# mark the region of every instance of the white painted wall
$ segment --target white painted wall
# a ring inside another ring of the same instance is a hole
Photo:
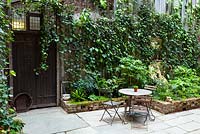
[[[166,0],[155,0],[155,11],[161,13],[166,13]]]

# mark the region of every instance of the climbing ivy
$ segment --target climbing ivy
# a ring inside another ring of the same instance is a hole
[[[41,68],[45,70],[49,66],[45,63],[48,56],[48,50],[50,46],[55,44],[59,45],[59,51],[64,62],[65,66],[65,71],[69,80],[78,80],[81,76],[85,74],[85,69],[94,72],[100,72],[101,76],[104,77],[109,78],[114,75],[118,75],[115,69],[119,64],[119,58],[130,55],[138,59],[142,60],[145,64],[149,64],[152,60],[162,60],[166,71],[170,71],[174,67],[178,65],[183,65],[187,67],[197,67],[197,59],[199,55],[199,46],[197,36],[198,27],[196,27],[195,31],[190,28],[186,30],[184,25],[182,24],[180,16],[175,10],[169,14],[159,14],[154,11],[148,1],[144,1],[143,5],[140,5],[135,2],[131,4],[126,1],[120,1],[117,9],[112,19],[102,16],[101,18],[94,20],[90,17],[90,10],[84,9],[80,15],[79,19],[74,19],[73,16],[74,13],[73,8],[70,4],[66,5],[59,1],[55,0],[45,0],[34,2],[27,0],[25,2],[27,9],[38,10],[43,14],[43,18],[41,32],[41,44],[42,48],[41,53],[42,57]],[[195,22],[199,21],[198,15],[199,7],[193,8],[195,15]],[[138,7],[134,11],[132,7]],[[124,6],[120,6],[121,3]]]
[[[11,115],[15,113],[15,111],[11,108],[9,108],[8,100],[9,98],[9,89],[7,85],[7,78],[9,74],[9,71],[6,71],[5,71],[8,65],[8,59],[9,51],[8,42],[9,44],[12,40],[12,33],[10,27],[10,20],[6,13],[6,9],[8,8],[9,4],[10,3],[2,2],[1,0],[0,5],[0,48],[0,133],[3,134],[7,134],[9,133],[16,134],[20,133],[23,127],[23,123],[19,120],[14,120],[13,116]],[[13,74],[15,73],[12,71],[10,71]]]
[[[74,56],[75,62],[71,61],[70,60],[70,64],[84,63],[84,66],[80,66],[80,68],[88,70],[101,72],[102,77],[106,77],[108,78],[111,76],[116,75],[115,69],[119,63],[119,58],[128,56],[126,55],[131,55],[147,64],[155,60],[162,60],[167,73],[174,67],[178,65],[182,65],[193,68],[197,66],[197,59],[199,55],[199,46],[195,32],[185,29],[181,22],[181,18],[176,14],[169,15],[167,14],[157,14],[147,6],[144,5],[139,8],[136,14],[130,14],[121,9],[117,10],[115,15],[115,19],[111,20],[107,18],[101,18],[95,21],[88,17],[89,12],[83,11],[79,20],[72,26],[79,30],[78,34],[77,32],[71,34],[71,43],[78,44],[78,48],[82,51],[78,53],[81,57]],[[69,66],[66,68],[73,70],[73,66]],[[83,22],[82,18],[86,18]]]

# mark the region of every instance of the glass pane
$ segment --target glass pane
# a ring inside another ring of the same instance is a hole
[[[21,12],[20,13],[16,13],[18,12],[16,11],[18,9],[22,9],[24,7],[20,4],[16,4],[12,6],[15,8],[13,9],[17,9],[15,10],[12,11],[12,29],[15,30],[22,30],[22,31],[26,30],[26,19],[25,14]]]
[[[14,16],[12,20],[12,29],[15,30],[24,30],[22,31],[26,30],[26,26],[25,23],[26,25],[26,20],[25,15],[20,15],[14,14]]]
[[[30,30],[40,30],[40,17],[30,17]]]

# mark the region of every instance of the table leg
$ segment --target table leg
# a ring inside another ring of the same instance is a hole
[[[124,111],[125,115],[126,115],[130,113],[130,111],[131,107],[130,109],[131,105],[132,96],[128,96],[128,98],[125,102],[125,107]],[[127,109],[128,109],[128,110],[127,111]]]

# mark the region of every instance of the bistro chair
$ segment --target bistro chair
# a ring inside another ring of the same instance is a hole
[[[152,97],[149,95],[145,95],[147,96],[138,96],[134,98],[133,99],[131,102],[130,113],[134,115],[135,116],[144,116],[145,118],[144,123],[145,125],[148,118],[149,118],[150,121],[154,121],[155,120],[155,116],[153,114],[151,109]]]
[[[103,102],[103,105],[104,111],[101,117],[100,121],[102,121],[102,120],[106,122],[111,124],[111,126],[113,122],[117,115],[119,118],[122,122],[122,123],[126,123],[125,122],[120,115],[118,111],[120,106],[123,102],[119,102],[113,101],[112,96],[112,92],[108,92],[107,94],[109,95],[107,95],[109,98],[109,100],[105,102]],[[104,117],[106,113],[110,116],[111,120],[111,122],[106,121],[104,118]]]

